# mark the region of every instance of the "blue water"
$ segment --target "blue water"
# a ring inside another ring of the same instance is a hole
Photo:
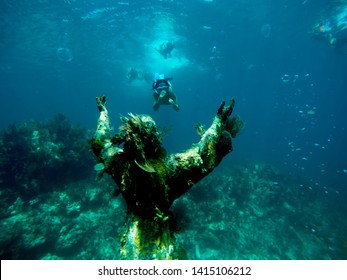
[[[2,0],[0,6],[0,75],[1,91],[0,114],[0,129],[5,129],[8,125],[33,120],[46,120],[58,113],[66,115],[70,121],[88,129],[95,129],[98,113],[94,98],[101,93],[107,95],[112,124],[116,129],[120,124],[119,117],[129,112],[151,114],[159,126],[172,128],[163,143],[169,152],[177,152],[187,148],[198,139],[194,126],[199,122],[209,125],[221,101],[234,97],[236,101],[235,112],[245,120],[245,128],[233,143],[234,151],[222,162],[223,166],[261,162],[273,165],[286,175],[296,177],[338,190],[341,196],[347,195],[347,125],[346,118],[347,96],[347,56],[338,51],[326,41],[313,39],[310,34],[312,26],[325,17],[330,19],[339,6],[347,5],[347,1],[305,0],[220,0],[208,1],[198,0],[182,1],[126,0],[122,1],[106,0],[95,1],[67,0],[14,1]],[[138,69],[152,77],[159,72],[173,78],[172,83],[181,111],[175,112],[171,106],[163,106],[156,112],[152,111],[152,81],[141,79],[130,82],[126,78],[130,67]],[[164,59],[156,50],[163,41],[174,41],[175,47],[170,58]]]

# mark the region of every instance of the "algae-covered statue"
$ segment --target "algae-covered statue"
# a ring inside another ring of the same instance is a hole
[[[184,250],[177,244],[171,227],[172,223],[169,210],[174,201],[200,180],[211,172],[232,149],[232,139],[236,136],[243,124],[241,120],[236,117],[230,118],[235,103],[233,99],[228,106],[223,102],[219,108],[211,126],[206,130],[199,124],[197,128],[200,137],[200,141],[184,152],[167,155],[162,145],[161,138],[154,121],[150,116],[130,114],[126,117],[121,118],[123,124],[115,135],[110,135],[111,128],[107,109],[106,109],[106,96],[99,96],[96,101],[100,114],[95,135],[91,142],[93,151],[96,156],[100,172],[105,172],[110,175],[117,185],[127,205],[127,215],[121,238],[121,244],[120,255],[122,259],[180,259],[185,257]]]

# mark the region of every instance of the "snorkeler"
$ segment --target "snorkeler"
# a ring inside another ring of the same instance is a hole
[[[157,51],[166,59],[170,57],[172,57],[172,55],[171,53],[175,47],[176,46],[172,43],[174,42],[167,41],[162,43]]]
[[[127,79],[129,83],[133,82],[133,81],[142,79],[142,72],[132,67],[128,69],[127,75]]]
[[[129,68],[126,74],[126,77],[129,83],[131,83],[134,81],[139,80],[137,81],[142,81],[142,80],[149,83],[152,81],[152,75],[149,71],[145,70],[137,69],[132,67],[130,68]]]
[[[334,15],[314,25],[312,29],[312,37],[327,41],[327,42],[339,52],[347,55],[347,5],[343,5],[345,6],[338,7]]]
[[[180,111],[179,110],[179,106],[176,102],[176,97],[172,89],[172,84],[171,86],[170,80],[172,80],[172,78],[165,78],[163,74],[162,75],[156,74],[152,86],[154,101],[153,109],[156,111],[159,109],[160,105],[169,105],[171,104],[176,112]]]

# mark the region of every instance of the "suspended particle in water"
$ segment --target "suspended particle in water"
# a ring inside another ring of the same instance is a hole
[[[271,34],[271,28],[270,24],[263,24],[261,27],[261,33],[264,38],[269,38]]]
[[[65,62],[69,62],[73,60],[73,56],[71,50],[68,48],[63,47],[59,47],[56,51],[56,55],[59,60]]]

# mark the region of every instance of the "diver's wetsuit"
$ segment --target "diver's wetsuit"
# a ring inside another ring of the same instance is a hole
[[[175,111],[176,111],[180,110],[176,102],[176,97],[172,89],[169,79],[158,79],[153,82],[152,88],[153,90],[154,103],[153,108],[155,112],[159,109],[160,105],[173,105]]]

